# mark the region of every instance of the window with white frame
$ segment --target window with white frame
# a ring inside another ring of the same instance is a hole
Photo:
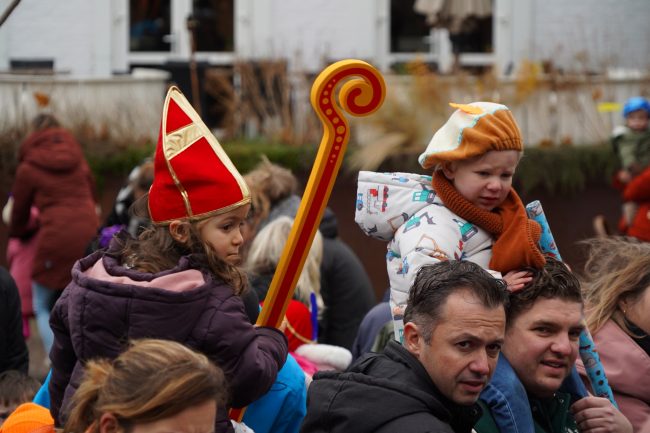
[[[234,0],[194,0],[193,5],[192,16],[195,20],[196,26],[194,31],[196,40],[196,51],[201,52],[230,52],[234,51]]]
[[[493,0],[477,0],[469,2],[460,0],[390,0],[390,54],[391,64],[399,69],[400,65],[417,58],[444,72],[448,72],[459,67],[477,67],[490,66],[493,62]]]
[[[223,63],[223,55],[231,57],[234,50],[234,0],[129,0],[129,49],[131,62],[159,63],[168,60],[178,61],[188,60],[193,50],[197,55],[197,60],[213,63]]]
[[[131,52],[169,52],[171,48],[169,36],[171,29],[171,0],[161,0],[145,1],[131,0],[129,6],[129,46]]]

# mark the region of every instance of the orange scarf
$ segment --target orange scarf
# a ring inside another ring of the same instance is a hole
[[[532,267],[540,269],[545,265],[545,259],[538,247],[538,242],[541,235],[541,228],[538,223],[528,218],[524,206],[516,192],[512,188],[503,203],[493,211],[488,211],[480,208],[470,202],[458,192],[451,182],[444,175],[441,171],[436,171],[433,177],[432,184],[435,190],[447,208],[462,218],[482,228],[490,233],[496,238],[492,248],[492,257],[489,264],[490,269],[505,273],[525,267]]]

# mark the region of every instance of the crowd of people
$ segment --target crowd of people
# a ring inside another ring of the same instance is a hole
[[[132,171],[109,217],[100,228],[91,173],[77,142],[51,115],[38,116],[20,151],[20,164],[5,217],[10,229],[10,272],[0,269],[0,432],[185,432],[201,433],[420,432],[489,433],[650,432],[650,249],[648,201],[650,103],[639,97],[628,102],[624,111],[627,127],[612,140],[622,167],[615,177],[623,192],[620,233],[584,241],[588,257],[583,273],[574,271],[539,246],[542,227],[529,217],[512,183],[525,146],[516,121],[506,105],[488,102],[450,105],[456,110],[434,135],[418,161],[429,174],[359,172],[355,220],[365,233],[388,244],[385,265],[389,276],[385,301],[378,303],[367,273],[354,251],[338,236],[336,215],[326,208],[281,324],[276,328],[257,323],[265,302],[281,302],[268,293],[300,206],[299,181],[291,171],[265,159],[243,176],[181,92],[172,86],[165,99],[156,153]],[[50,371],[42,383],[28,375],[27,320],[34,313],[48,355]],[[591,333],[599,357],[585,355]]]

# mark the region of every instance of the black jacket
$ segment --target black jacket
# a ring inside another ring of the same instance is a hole
[[[26,374],[28,373],[29,359],[28,352],[22,332],[22,326],[21,305],[18,290],[14,281],[8,271],[4,268],[0,267],[0,372],[8,370],[18,370]]]
[[[321,295],[325,305],[325,309],[321,323],[322,331],[319,335],[319,342],[329,344],[336,345],[351,349],[359,327],[364,315],[376,304],[374,290],[365,269],[357,256],[350,247],[339,238],[336,217],[332,212],[326,209],[319,228],[323,236],[323,259],[321,265]]]
[[[451,402],[440,393],[419,361],[397,342],[390,341],[383,354],[368,354],[361,358],[344,373],[326,372],[317,373],[309,389],[307,414],[301,429],[301,433],[424,433],[431,432],[454,433],[469,433],[481,413],[478,405],[464,407]]]

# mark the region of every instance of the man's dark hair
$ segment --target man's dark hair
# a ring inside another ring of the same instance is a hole
[[[467,261],[445,261],[422,267],[418,272],[410,292],[404,317],[404,323],[412,322],[418,325],[425,342],[429,343],[436,323],[440,318],[444,306],[448,297],[453,293],[460,290],[467,290],[479,300],[482,306],[489,308],[494,308],[506,305],[508,297],[505,284],[502,280],[495,278],[477,264]]]
[[[576,276],[569,270],[565,264],[552,257],[546,256],[546,263],[542,269],[526,269],[532,274],[533,280],[525,286],[522,290],[510,294],[509,305],[506,309],[506,322],[508,326],[522,313],[531,308],[538,298],[553,299],[560,299],[566,301],[573,301],[583,304],[583,300],[581,294],[580,284]]]

